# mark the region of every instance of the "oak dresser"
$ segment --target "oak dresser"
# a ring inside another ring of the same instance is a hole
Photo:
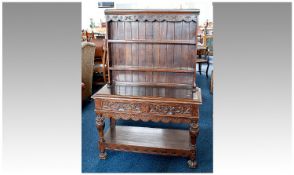
[[[107,27],[107,47],[108,83],[91,97],[95,100],[96,124],[99,135],[99,155],[100,159],[106,159],[106,149],[114,150],[187,157],[189,167],[195,168],[197,164],[196,157],[196,139],[199,132],[199,107],[202,103],[201,92],[200,88],[196,87],[196,75],[195,60],[192,53],[197,49],[197,29],[199,10],[105,10],[106,23]],[[116,126],[115,121],[119,119],[128,120],[161,122],[186,123],[190,124],[189,130],[169,129],[126,126]],[[108,131],[104,134],[105,118],[109,118],[111,125]]]

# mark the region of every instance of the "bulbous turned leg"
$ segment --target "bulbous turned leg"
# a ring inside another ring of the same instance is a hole
[[[189,167],[192,168],[196,168],[197,164],[196,159],[196,138],[199,132],[199,127],[197,123],[196,122],[192,122],[194,123],[191,123],[189,132],[190,134],[190,160],[188,160],[188,163],[187,161]]]
[[[104,129],[105,125],[104,118],[102,115],[97,115],[96,120],[96,125],[99,135],[99,144],[98,142],[99,148],[99,158],[102,159],[106,159],[107,155],[105,151],[105,144],[104,133]]]
[[[116,122],[116,120],[114,118],[110,118],[110,126],[111,128],[115,128]]]

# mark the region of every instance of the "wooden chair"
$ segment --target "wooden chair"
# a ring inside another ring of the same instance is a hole
[[[95,78],[95,82],[94,80],[95,85],[98,85],[105,84],[107,80],[106,75],[107,70],[106,59],[106,54],[105,39],[103,38],[96,38],[94,34],[94,32],[90,33],[88,32],[86,32],[87,42],[91,42],[95,44],[96,46],[94,60],[94,74],[101,73],[102,73],[103,79],[102,81],[100,78]]]
[[[87,41],[86,31],[82,30],[81,41]]]
[[[93,39],[92,41],[96,46],[94,61],[94,73],[102,73],[103,77],[103,81],[102,83],[105,84],[107,80],[107,76],[106,71],[107,73],[106,56],[107,54],[106,43],[105,39],[101,38],[97,38],[99,39]],[[101,83],[101,82],[97,81],[96,84],[97,84]]]
[[[198,64],[198,71],[201,76],[202,71],[201,66],[202,68],[202,64],[206,64],[209,65],[208,52],[208,48],[206,47],[204,48],[200,48],[196,50],[198,51],[193,51],[193,53],[192,53],[196,59],[196,64]],[[207,66],[207,68],[205,72],[206,72],[206,76],[208,79],[208,70],[209,66]],[[205,57],[202,57],[203,56]]]
[[[88,43],[89,42],[91,42],[95,37],[93,32],[91,33],[90,33],[86,31],[86,35]]]

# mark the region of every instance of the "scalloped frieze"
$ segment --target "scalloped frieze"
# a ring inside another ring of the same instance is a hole
[[[100,114],[104,115],[102,116],[105,117],[117,119],[130,120],[138,121],[140,120],[144,122],[152,121],[153,122],[160,122],[167,123],[171,122],[176,123],[191,123],[191,120],[194,120],[189,118],[180,117],[172,116],[174,117],[166,116],[155,116],[144,114],[139,114],[141,113],[136,114],[128,113],[120,113],[108,112],[104,112]]]
[[[174,15],[168,14],[170,15],[106,15],[106,20],[107,22],[112,21],[138,21],[142,22],[147,21],[151,22],[156,21],[163,22],[161,21],[179,22],[183,21],[188,22],[197,22],[198,15]]]

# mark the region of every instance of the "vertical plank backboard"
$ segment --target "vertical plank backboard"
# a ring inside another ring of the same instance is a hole
[[[153,45],[151,44],[144,44],[146,45],[145,50],[146,67],[153,67]],[[145,38],[148,39],[153,39],[153,23],[151,22],[145,22],[145,34],[146,34]],[[152,82],[152,78],[153,72],[145,72],[146,76],[146,82]],[[152,95],[152,89],[148,88],[146,88],[146,95],[148,96]]]
[[[182,10],[161,13],[160,11],[152,12],[141,10],[137,12],[131,10],[127,10],[123,12],[119,11],[109,15],[113,15],[112,19],[108,21],[110,34],[109,39],[113,42],[109,42],[111,65],[116,70],[112,70],[112,77],[113,82],[147,84],[167,84],[171,85],[176,84],[193,86],[194,72],[190,72],[194,69],[192,51],[196,49],[196,40],[197,22],[196,18],[198,11],[180,11]],[[155,88],[141,87],[138,90],[148,96],[153,95],[157,96],[168,92],[167,90]],[[129,94],[132,90],[131,88],[125,89],[121,85],[119,91]],[[158,67],[170,71],[162,72],[155,71]],[[176,72],[183,70],[190,71],[185,73]]]
[[[138,62],[139,62],[138,66],[142,67],[146,66],[147,61],[146,60],[146,44],[139,44],[138,47]],[[139,40],[145,40],[146,36],[146,29],[145,22],[138,22],[138,30]],[[138,72],[138,82],[146,82],[146,73],[144,72]],[[145,88],[143,87],[141,88],[140,89],[140,94],[145,94]]]
[[[124,57],[126,52],[125,45],[120,43],[117,45],[119,49],[119,53],[117,63],[117,65],[125,65],[126,61]],[[125,22],[121,21],[118,21],[117,27],[117,31],[118,40],[124,40],[125,38]],[[117,75],[118,74],[117,78],[119,78],[115,81],[126,81],[125,72],[123,71],[116,71]],[[121,86],[120,87],[120,91],[125,92],[125,87]]]

